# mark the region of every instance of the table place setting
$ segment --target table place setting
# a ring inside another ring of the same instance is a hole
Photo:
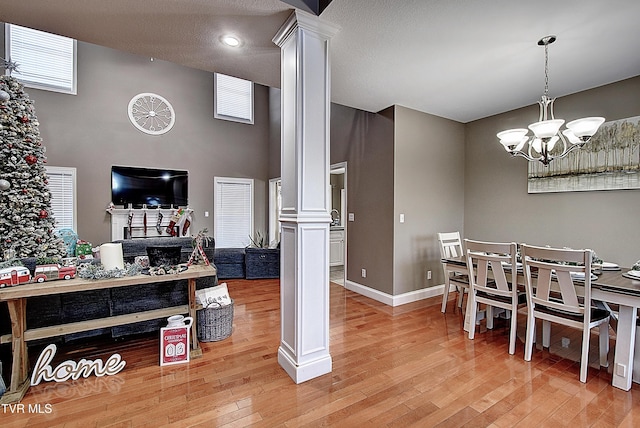
[[[580,281],[584,281],[585,279],[585,273],[583,272],[571,272],[571,275],[572,279]],[[592,272],[591,275],[591,280],[595,280],[598,278],[596,274]]]
[[[637,280],[640,281],[640,260],[639,260],[632,266],[630,270],[621,275],[625,277],[633,280]]]
[[[601,265],[601,269],[604,271],[617,271],[621,270],[620,266],[614,263],[608,262],[602,262]]]

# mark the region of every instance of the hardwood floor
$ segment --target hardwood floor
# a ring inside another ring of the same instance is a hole
[[[640,387],[635,384],[629,393],[610,386],[611,375],[604,369],[590,368],[587,384],[579,383],[579,336],[568,330],[555,331],[551,351],[535,350],[532,362],[523,361],[523,343],[519,339],[514,357],[508,354],[508,331],[504,322],[498,321],[493,331],[481,330],[471,342],[462,331],[462,315],[454,307],[455,292],[451,297],[446,315],[440,312],[440,297],[392,308],[332,284],[330,341],[333,372],[296,386],[276,361],[280,330],[279,284],[278,280],[251,281],[235,280],[227,282],[235,304],[234,332],[229,339],[202,344],[205,356],[182,365],[159,367],[157,336],[119,342],[93,342],[75,346],[65,345],[56,360],[108,358],[114,352],[120,353],[128,365],[117,376],[93,377],[65,383],[43,383],[31,388],[22,402],[24,409],[4,407],[0,416],[2,427],[192,427],[313,427],[324,426],[351,427],[433,427],[523,427],[568,426],[627,427],[640,426]],[[524,336],[524,316],[517,331],[521,340]],[[569,348],[561,348],[562,336],[570,338]],[[596,352],[590,361],[597,363]],[[42,413],[34,413],[38,404]],[[596,334],[591,341],[597,346]]]

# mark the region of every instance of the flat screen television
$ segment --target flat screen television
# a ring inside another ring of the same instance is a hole
[[[188,205],[188,171],[164,169],[156,169],[120,166],[112,166],[111,175],[112,202],[116,205],[123,205],[127,207],[129,203],[134,207],[138,208],[143,206],[168,208],[172,205],[176,207]]]

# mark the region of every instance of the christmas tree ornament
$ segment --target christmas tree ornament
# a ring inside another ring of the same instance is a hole
[[[5,102],[3,101],[8,101],[10,98],[10,94],[3,90],[0,90],[0,101]]]
[[[42,209],[44,210],[40,210],[39,214],[39,218],[42,219],[48,218],[49,214],[46,210]]]
[[[8,190],[11,186],[10,182],[9,181],[4,179],[0,179],[0,190],[3,191]]]
[[[24,117],[20,117],[22,118],[20,119],[22,123],[28,123],[29,121],[29,117],[27,116],[22,116]]]
[[[30,165],[32,165],[36,163],[38,159],[37,158],[37,157],[31,154],[25,157],[25,161]]]

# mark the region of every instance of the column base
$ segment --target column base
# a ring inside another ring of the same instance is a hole
[[[332,360],[329,354],[318,359],[310,361],[302,365],[297,365],[282,348],[281,345],[278,350],[278,362],[297,385],[311,379],[318,377],[331,372],[332,370]]]

